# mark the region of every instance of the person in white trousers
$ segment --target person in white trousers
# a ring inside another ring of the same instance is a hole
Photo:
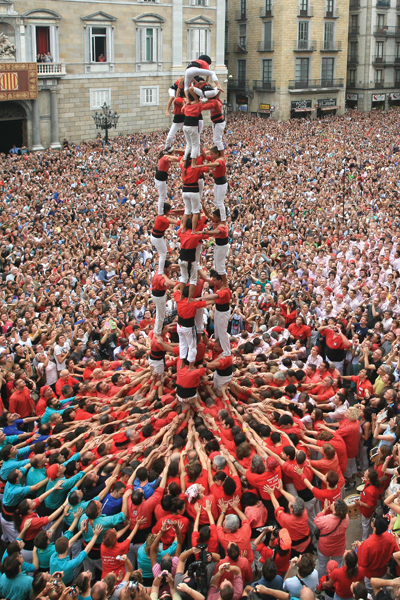
[[[227,192],[228,186],[226,175],[226,163],[224,158],[216,146],[213,146],[209,151],[209,156],[206,155],[207,160],[213,161],[204,164],[211,170],[214,181],[214,203],[216,207],[220,212],[220,217],[221,223],[225,223],[226,221],[225,197]],[[201,155],[205,156],[205,153]]]
[[[227,384],[231,381],[233,372],[232,363],[232,356],[224,356],[222,348],[219,339],[215,339],[213,352],[218,353],[217,358],[207,364],[207,369],[214,370],[213,383],[213,388],[216,393],[220,392],[223,386]]]
[[[219,209],[214,210],[212,214],[208,213],[207,209],[204,209],[206,214],[214,224],[214,228],[211,230],[205,230],[204,233],[215,238],[214,255],[214,269],[218,274],[222,276],[223,283],[227,285],[226,266],[226,261],[230,248],[227,225],[221,223],[221,215]]]
[[[158,162],[154,182],[158,192],[159,197],[158,202],[158,215],[161,216],[164,214],[164,205],[167,200],[167,183],[170,166],[173,162],[179,163],[180,158],[172,154],[172,148],[167,150],[161,150],[158,156]]]
[[[222,277],[215,270],[211,270],[211,278],[213,282],[214,289],[214,293],[207,296],[207,300],[215,300],[214,327],[214,335],[216,339],[218,338],[223,351],[224,356],[231,356],[231,349],[228,331],[229,318],[231,313],[230,306],[230,302],[232,294],[227,284],[224,284]]]
[[[155,335],[161,335],[166,309],[166,293],[167,289],[172,288],[176,285],[176,282],[169,278],[172,269],[172,265],[170,261],[166,259],[164,267],[165,272],[161,274],[157,272],[154,274],[152,282],[152,299],[156,307],[156,314],[154,328]]]
[[[171,206],[169,203],[165,203],[163,209],[163,216],[158,215],[155,220],[150,238],[151,243],[156,249],[159,256],[158,271],[159,275],[163,274],[168,250],[164,235],[170,225],[177,225],[179,222],[169,217],[169,214],[171,210]]]
[[[189,97],[188,91],[193,79],[197,76],[206,78],[211,76],[212,80],[219,89],[223,91],[219,84],[217,74],[209,69],[209,65],[211,65],[211,58],[207,55],[202,55],[196,60],[191,62],[188,66],[185,73],[184,84],[184,90],[187,101]]]

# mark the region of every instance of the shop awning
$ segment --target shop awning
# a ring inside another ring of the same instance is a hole
[[[331,110],[336,110],[341,108],[341,106],[328,106],[326,107],[319,107],[321,111],[322,110],[324,111]]]
[[[311,112],[316,110],[316,108],[298,108],[294,109],[294,112]]]

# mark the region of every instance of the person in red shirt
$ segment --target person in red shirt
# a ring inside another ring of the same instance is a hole
[[[226,222],[226,211],[224,202],[227,191],[226,164],[223,154],[224,156],[223,144],[221,149],[216,145],[210,149],[210,155],[206,157],[208,161],[207,165],[212,171],[212,175],[214,179],[214,202],[216,207],[220,214],[221,221],[224,225]]]
[[[201,234],[197,234],[192,223],[192,219],[188,219],[186,224],[187,228],[185,229],[182,228],[178,230],[177,234],[180,239],[181,246],[179,255],[180,279],[179,289],[182,292],[187,283],[189,283],[189,300],[193,300],[195,288],[197,281],[198,265],[196,259],[196,248],[202,241],[205,235]]]
[[[218,512],[216,500],[212,494],[206,494],[205,488],[200,484],[192,484],[179,496],[186,502],[186,511],[191,519],[196,520],[196,504],[197,504],[204,509],[200,512],[199,525],[206,525],[211,524],[208,515],[210,511],[215,522],[218,517]],[[205,510],[208,505],[209,511]]]
[[[368,589],[372,589],[369,580],[373,577],[382,577],[386,574],[388,564],[392,557],[393,553],[398,550],[397,544],[394,536],[387,531],[389,523],[385,516],[376,515],[372,521],[372,534],[365,540],[361,543],[356,541],[354,546],[358,546],[358,565],[366,570],[366,577],[365,582]]]
[[[221,513],[218,519],[217,526],[217,530],[219,541],[224,550],[227,551],[228,545],[233,542],[237,545],[242,553],[246,552],[245,556],[246,556],[250,564],[252,564],[254,560],[254,555],[250,540],[251,540],[252,532],[250,523],[246,516],[239,508],[239,504],[236,500],[232,502],[232,507],[236,513],[236,515],[226,515],[228,504],[221,502]]]
[[[173,219],[169,216],[171,209],[171,205],[166,202],[163,206],[163,214],[156,217],[150,238],[151,242],[156,249],[159,255],[158,268],[158,272],[161,276],[164,272],[165,261],[167,256],[167,247],[164,235],[170,225],[177,225],[179,222]]]
[[[327,360],[335,365],[341,376],[343,373],[343,368],[345,355],[346,351],[351,347],[351,343],[341,330],[343,326],[340,322],[335,325],[322,326],[318,328],[319,333],[325,338],[326,344],[326,356]]]
[[[136,522],[134,527],[127,538],[123,542],[118,542],[118,540],[122,535],[128,529],[129,525],[117,532],[115,529],[111,529],[107,530],[100,548],[102,564],[102,573],[101,578],[103,579],[110,573],[115,573],[117,583],[122,581],[126,573],[125,562],[117,557],[128,553],[132,539],[135,537],[140,525],[146,522],[146,517],[140,517]]]
[[[333,386],[333,379],[330,377],[325,377],[320,384],[308,391],[309,396],[314,400],[315,400],[319,403],[324,404],[331,398],[335,396],[335,391],[332,386]]]
[[[158,162],[154,182],[159,194],[158,207],[158,216],[164,216],[164,207],[167,200],[167,185],[168,173],[172,162],[179,162],[179,158],[173,155],[173,152],[171,148],[165,149],[160,151],[158,158]]]
[[[203,165],[204,160],[202,156],[198,156],[195,161],[195,166],[191,166],[189,157],[181,160],[180,165],[182,173],[183,186],[182,187],[182,197],[185,207],[181,225],[183,233],[188,227],[188,220],[191,214],[193,226],[193,230],[196,230],[198,223],[201,210],[201,198],[199,180],[202,174],[208,171],[208,166]]]
[[[210,491],[214,496],[220,510],[221,501],[227,504],[228,508],[225,514],[236,514],[231,505],[235,497],[241,498],[242,491],[242,486],[238,475],[227,476],[224,471],[218,471],[214,476],[212,485],[210,487]]]
[[[304,320],[302,316],[297,316],[295,323],[288,326],[288,330],[292,338],[296,340],[302,340],[306,341],[306,346],[308,349],[310,341],[311,328],[305,324]]]
[[[184,161],[188,161],[191,157],[191,165],[193,169],[196,167],[196,161],[200,154],[200,144],[199,121],[203,110],[209,110],[215,106],[214,100],[201,103],[198,96],[192,91],[188,89],[188,103],[183,107],[182,111],[185,116],[183,130],[186,141],[186,147],[184,157]]]
[[[273,525],[272,527],[267,527],[254,541],[254,546],[261,555],[260,562],[262,565],[267,559],[271,559],[276,563],[278,575],[283,577],[289,569],[291,544],[291,539],[288,531],[284,528],[277,531]],[[269,543],[261,543],[266,534],[270,534],[270,539]]]
[[[177,368],[177,397],[180,402],[182,402],[185,408],[190,404],[190,402],[198,398],[198,394],[197,390],[200,384],[201,377],[206,374],[206,370],[204,367],[196,368],[190,368],[190,362],[188,365],[187,361],[181,360]]]
[[[279,486],[282,480],[282,474],[281,469],[276,458],[272,456],[269,456],[264,463],[263,459],[257,454],[252,457],[250,469],[246,469],[245,476],[249,484],[257,490],[269,514],[269,519],[273,519],[274,509],[271,500],[270,494],[263,489],[266,485],[274,490],[277,498],[281,498],[281,493],[279,490]]]
[[[73,388],[74,384],[79,383],[78,380],[71,376],[68,370],[64,369],[60,371],[60,376],[55,385],[55,391],[58,397],[60,397],[62,392],[62,387],[65,385],[69,385]]]
[[[44,413],[47,407],[47,400],[52,397],[56,398],[55,397],[55,395],[51,387],[47,385],[40,387],[40,396],[38,401],[36,405],[36,415],[39,417],[43,416]]]
[[[161,335],[162,333],[163,323],[165,318],[166,302],[166,291],[175,286],[176,282],[170,279],[171,267],[172,266],[170,260],[165,260],[162,272],[156,271],[152,280],[152,299],[156,307],[156,315],[154,325],[154,331],[155,335]]]
[[[340,469],[339,464],[338,458],[335,450],[330,443],[324,443],[320,449],[320,452],[322,452],[323,458],[318,460],[310,460],[310,465],[322,473],[322,474],[326,475],[328,471],[333,471],[337,473],[339,478],[339,486],[342,487],[346,484],[342,473]],[[326,488],[326,484],[322,482],[322,488]]]
[[[178,320],[177,330],[179,337],[179,353],[180,359],[187,359],[189,363],[190,368],[193,369],[197,354],[196,347],[197,337],[195,331],[195,317],[197,309],[206,307],[208,305],[212,304],[212,299],[203,300],[199,299],[188,303],[189,293],[189,287],[184,288],[181,293],[177,288],[173,296],[177,306]]]
[[[22,418],[30,417],[31,415],[35,414],[35,404],[32,398],[29,390],[26,386],[26,382],[22,379],[18,379],[15,383],[15,390],[11,396],[9,402],[9,412],[18,414]]]
[[[331,587],[331,584],[335,586],[335,592],[338,597],[343,598],[353,598],[352,584],[356,582],[363,582],[366,575],[366,570],[358,565],[358,556],[354,550],[348,550],[343,554],[344,562],[344,566],[335,569],[329,573],[329,577],[325,587]]]
[[[86,363],[86,366],[83,372],[83,380],[86,381],[92,378],[94,370],[98,367],[98,366],[94,358],[90,358]]]
[[[341,421],[337,432],[340,434],[346,445],[348,459],[347,468],[344,474],[349,487],[354,487],[355,483],[355,479],[357,472],[356,458],[358,453],[360,436],[361,435],[360,430],[359,418],[360,414],[359,410],[354,406],[348,409],[343,420]]]
[[[365,485],[364,489],[361,493],[359,500],[356,500],[356,504],[360,507],[362,518],[363,540],[367,539],[371,532],[371,526],[372,516],[377,505],[380,494],[380,484],[378,474],[373,467],[371,467],[365,471],[363,479]]]
[[[231,355],[227,356],[224,355],[219,339],[216,339],[214,345],[214,349],[218,354],[217,358],[207,364],[207,369],[215,370],[213,380],[213,388],[216,393],[220,392],[223,386],[230,382],[232,378],[233,370],[232,364],[233,364]]]
[[[302,476],[302,481],[313,494],[314,498],[321,501],[323,507],[325,500],[333,502],[341,498],[341,488],[338,484],[339,477],[337,473],[333,471],[329,471],[324,475],[315,469],[311,470],[328,486],[322,490],[312,485],[311,481],[307,478],[307,474],[297,467],[297,473]]]
[[[226,259],[230,249],[228,228],[225,222],[223,222],[221,210],[219,207],[212,214],[206,213],[209,218],[213,221],[214,227],[213,229],[202,232],[215,238],[214,255],[214,261],[213,268],[218,274],[222,276],[223,285],[227,285],[226,266]]]
[[[161,537],[164,549],[169,548],[175,539],[176,533],[173,524],[178,523],[182,537],[182,542],[183,544],[189,528],[189,519],[184,515],[186,508],[186,503],[180,498],[174,498],[172,501],[172,513],[171,511],[157,521],[152,530],[152,533],[156,534],[161,530],[164,523],[166,523],[167,530],[163,534]]]
[[[365,399],[367,390],[370,396],[374,395],[373,385],[368,379],[368,374],[366,369],[361,369],[358,376],[342,376],[342,379],[346,379],[351,381],[356,384],[356,393],[355,398],[360,401]]]
[[[211,270],[211,277],[215,291],[206,298],[211,299],[215,301],[214,326],[214,334],[216,339],[218,338],[221,347],[225,356],[231,356],[231,349],[228,331],[228,326],[230,314],[230,303],[232,294],[227,284],[225,284],[221,275],[214,270]]]
[[[212,80],[218,89],[222,92],[225,91],[220,87],[217,76],[215,72],[210,70],[211,58],[207,55],[200,55],[197,59],[189,63],[185,73],[184,82],[179,84],[179,88],[183,87],[186,99],[189,101],[189,89],[192,82],[195,77],[204,77],[206,78],[211,76]]]

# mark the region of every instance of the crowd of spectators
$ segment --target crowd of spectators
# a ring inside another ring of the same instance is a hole
[[[165,370],[161,379],[148,364],[156,317],[150,288],[159,257],[149,239],[158,209],[153,177],[166,132],[118,136],[106,146],[99,140],[74,145],[65,140],[62,149],[2,157],[0,181],[0,374],[1,394],[0,435],[1,551],[0,597],[9,600],[143,600],[237,600],[248,596],[252,600],[312,600],[323,593],[328,598],[367,600],[369,593],[382,600],[399,589],[400,548],[398,538],[400,509],[399,392],[400,285],[398,109],[364,115],[355,111],[325,120],[276,122],[238,114],[229,115],[225,135],[229,188],[226,200],[230,246],[226,264],[232,298],[229,328],[234,376],[218,390],[212,382],[220,346],[214,335],[214,304],[204,307],[204,332],[197,346],[196,371],[201,371],[197,398],[189,408],[177,400],[177,308],[172,289],[168,291]],[[213,237],[203,245],[204,299],[212,293]],[[181,170],[172,164],[168,182],[170,203],[181,208]],[[165,232],[170,264],[179,262],[178,226]],[[361,513],[362,540],[348,540],[349,511]],[[203,206],[211,212],[213,183],[206,173]],[[201,136],[205,148],[212,143],[208,127]],[[356,499],[345,502],[349,491]],[[177,283],[177,271],[168,274]]]

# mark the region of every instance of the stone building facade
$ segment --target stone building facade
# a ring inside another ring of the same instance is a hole
[[[350,0],[349,27],[348,72],[347,81],[346,99],[348,107],[356,107],[360,110],[365,111],[389,108],[394,105],[400,105],[400,4],[399,0]]]
[[[225,0],[163,0],[151,1],[111,0],[105,3],[94,0],[0,0],[0,30],[15,47],[14,60],[18,62],[37,62],[39,92],[37,100],[0,102],[0,139],[11,135],[11,130],[19,133],[17,142],[35,150],[50,146],[56,148],[64,138],[74,142],[95,137],[96,131],[92,117],[105,102],[120,115],[117,132],[125,134],[137,131],[151,131],[169,126],[171,118],[164,116],[169,87],[179,76],[183,75],[188,62],[203,53],[209,54],[213,61],[212,67],[223,81],[226,75],[224,63]],[[10,61],[10,54],[2,56],[0,44],[0,60]],[[50,55],[52,62],[42,62],[44,55]],[[8,143],[14,143],[10,136]]]
[[[284,120],[295,116],[310,117],[343,112],[345,104],[345,93],[347,62],[349,4],[347,0],[227,0],[225,39],[225,63],[228,69],[228,102],[233,110],[244,110],[260,116]]]

